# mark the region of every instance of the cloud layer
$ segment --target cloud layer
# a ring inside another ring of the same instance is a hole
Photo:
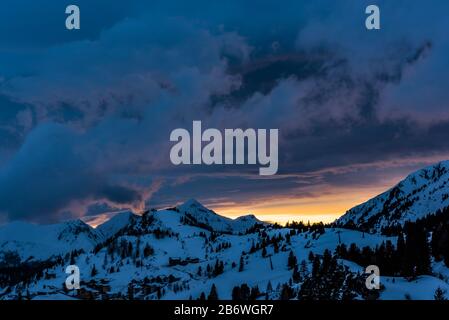
[[[92,204],[100,203],[110,207],[162,206],[193,196],[210,203],[254,203],[270,198],[310,198],[342,188],[373,186],[388,177],[398,177],[415,168],[449,155],[449,94],[444,85],[449,79],[449,40],[443,31],[449,28],[446,15],[449,5],[440,1],[380,1],[383,30],[368,32],[364,27],[364,9],[368,2],[338,1],[286,2],[281,5],[274,1],[212,3],[208,1],[183,2],[129,1],[122,9],[104,2],[81,1],[81,29],[79,33],[64,30],[64,6],[49,0],[37,7],[32,1],[23,0],[20,7],[14,2],[0,14],[0,30],[8,23],[10,32],[0,35],[0,176],[0,220],[22,219],[43,222],[84,215]],[[173,167],[169,160],[169,133],[177,127],[190,128],[192,120],[202,120],[204,126],[220,128],[280,128],[280,174],[269,179],[257,177],[257,167]]]

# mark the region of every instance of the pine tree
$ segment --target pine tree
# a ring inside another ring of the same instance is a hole
[[[128,296],[128,300],[134,300],[134,288],[131,282],[130,284],[129,282],[128,286],[128,290],[127,294]]]
[[[312,251],[310,251],[308,256],[308,260],[311,262],[315,261],[314,260],[314,255]]]
[[[274,244],[273,245],[273,249],[275,254],[279,253],[279,249],[278,240],[275,240]]]
[[[95,277],[98,273],[97,269],[96,268],[94,264],[91,270],[91,277]]]
[[[207,299],[210,300],[215,301],[219,299],[218,296],[217,290],[215,284],[213,284],[211,288],[211,290],[209,294]]]
[[[273,289],[271,281],[268,281],[267,288],[266,287],[266,292],[270,293],[274,290]]]
[[[240,258],[239,267],[239,272],[242,272],[244,269],[244,259],[243,254]]]
[[[439,287],[438,287],[435,292],[434,297],[434,299],[440,301],[444,301],[448,299],[445,297],[446,291]]]
[[[250,300],[255,300],[259,297],[260,293],[259,287],[257,285],[253,287],[252,287],[250,292],[249,299]]]
[[[213,275],[216,276],[217,276],[223,273],[224,269],[224,265],[223,261],[219,261],[217,258],[213,271]]]
[[[240,291],[241,299],[244,300],[249,300],[250,294],[250,290],[249,286],[245,283],[240,286]]]
[[[262,252],[262,257],[266,257],[267,256],[267,252],[266,247],[263,247]]]
[[[302,276],[306,276],[306,275],[308,272],[307,262],[304,260],[302,260],[300,264],[300,274],[302,274]]]
[[[128,242],[127,255],[126,255],[127,257],[131,256],[133,251],[133,247],[131,242]]]
[[[250,250],[250,253],[254,253],[256,250],[255,244],[253,240]]]
[[[293,251],[290,251],[288,258],[288,261],[287,266],[288,264],[288,269],[293,269],[297,264],[297,259],[295,255],[294,256]]]
[[[284,284],[281,291],[280,299],[283,300],[289,300],[293,298],[294,297],[294,293],[292,288],[287,284]]]
[[[207,273],[210,274],[211,270],[211,266],[208,264],[206,268]]]
[[[249,300],[251,292],[251,290],[247,284],[245,283],[244,283],[239,287],[240,286],[235,286],[232,291],[232,300],[239,301],[245,300]]]
[[[105,269],[108,263],[107,252],[105,252],[103,263],[103,269]]]
[[[144,248],[144,257],[146,258],[154,254],[154,249],[147,243]]]
[[[27,300],[31,300],[31,297],[29,289],[27,289],[26,294],[26,298]]]
[[[295,266],[293,272],[292,277],[292,281],[295,283],[297,283],[301,281],[301,276],[298,270],[298,266]]]
[[[317,276],[319,274],[320,270],[321,264],[320,260],[318,256],[315,256],[312,265],[312,276]]]
[[[232,291],[232,300],[237,301],[241,300],[240,288],[239,286],[235,286]]]

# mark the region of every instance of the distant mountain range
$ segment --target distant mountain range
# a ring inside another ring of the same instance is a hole
[[[446,249],[434,235],[444,238],[449,192],[449,162],[446,161],[417,171],[386,192],[350,210],[330,226],[295,223],[282,227],[261,221],[251,215],[233,219],[221,216],[192,199],[178,206],[161,210],[150,210],[138,215],[128,211],[121,212],[95,229],[79,220],[50,225],[38,225],[21,222],[13,222],[0,227],[0,299],[197,299],[202,298],[245,299],[431,299],[444,296],[449,288],[449,270],[444,259]],[[364,269],[369,264],[381,264],[381,290],[371,291],[366,288]],[[65,288],[66,266],[75,264],[81,270],[81,290],[70,291]],[[427,221],[404,229],[405,225],[438,213],[442,216],[438,221]],[[385,229],[394,227],[396,231],[389,236],[381,234]],[[419,258],[408,248],[419,248]],[[434,253],[440,248],[441,254]]]
[[[40,225],[23,222],[14,222],[0,227],[0,252],[13,251],[18,253],[22,261],[43,260],[75,250],[90,251],[97,245],[113,237],[124,229],[138,226],[142,224],[142,217],[129,211],[123,211],[97,227],[93,228],[81,220],[76,220],[50,225]],[[211,232],[234,234],[242,233],[257,224],[262,225],[266,224],[252,215],[243,216],[234,220],[217,214],[206,208],[194,199],[190,199],[181,205],[171,209],[152,212],[152,228],[160,228],[165,229],[172,219],[184,219],[186,224],[195,225]]]
[[[66,253],[76,249],[82,249],[87,251],[93,249],[97,243],[103,241],[104,237],[101,232],[99,232],[80,220],[75,220],[52,225],[39,225],[22,222],[14,222],[0,227],[0,252],[12,251],[17,252],[22,261],[39,260],[45,260],[53,256]]]

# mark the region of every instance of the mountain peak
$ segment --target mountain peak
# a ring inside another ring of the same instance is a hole
[[[193,213],[198,211],[205,212],[214,213],[213,211],[209,209],[204,206],[199,202],[195,199],[191,198],[183,203],[177,207],[182,211]]]
[[[116,233],[125,228],[141,218],[137,215],[128,210],[127,211],[123,211],[116,214],[108,220],[98,226],[96,229],[99,232],[106,238],[112,237]]]
[[[252,220],[252,221],[256,220],[260,222],[263,222],[259,220],[255,215],[251,214],[247,214],[247,215],[240,216],[235,220],[248,221]]]
[[[381,194],[349,210],[341,217],[336,221],[338,225],[346,226],[351,225],[360,229],[369,231],[378,232],[385,228],[391,227],[397,225],[404,225],[405,222],[409,221],[413,222],[430,214],[435,214],[438,210],[449,206],[449,161],[443,161],[423,168],[412,173],[393,187]]]
[[[76,220],[71,220],[65,221],[59,224],[61,233],[66,232],[74,233],[87,232],[91,231],[93,229],[87,224],[79,219],[74,219]]]
[[[181,206],[188,207],[204,207],[200,202],[193,198],[191,198],[189,199],[182,204]]]

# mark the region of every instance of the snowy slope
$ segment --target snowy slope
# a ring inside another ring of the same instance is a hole
[[[106,239],[111,237],[129,225],[139,220],[141,217],[129,211],[125,211],[119,213],[115,215],[110,219],[97,227],[96,230],[99,233]]]
[[[141,228],[140,223],[141,217],[129,211],[125,211],[118,214],[94,229],[80,220],[72,221],[51,225],[39,225],[22,222],[13,222],[0,227],[0,252],[17,252],[23,261],[30,259],[39,260],[45,260],[55,255],[61,255],[76,249],[83,249],[88,252],[99,243],[113,236],[123,229],[131,226]],[[155,229],[170,230],[175,233],[179,231],[181,226],[188,225],[184,228],[192,230],[192,224],[204,230],[229,233],[237,233],[244,232],[256,224],[264,224],[253,216],[246,216],[233,220],[219,215],[203,206],[197,201],[192,199],[182,204],[174,210],[162,210],[151,213],[154,220],[150,226],[144,226],[150,231]],[[181,216],[185,218],[182,223]]]
[[[448,206],[449,206],[449,161],[445,161],[422,169],[411,174],[392,188],[376,197],[347,211],[342,217],[337,220],[338,224],[344,226],[350,224],[362,229],[377,232],[381,231],[382,227],[391,226],[398,224],[402,225],[407,221],[415,221]]]
[[[109,287],[108,294],[112,296],[120,294],[126,296],[129,284],[133,283],[136,287],[148,280],[153,286],[160,286],[165,290],[162,299],[187,299],[191,296],[197,298],[203,291],[208,292],[214,283],[217,287],[220,299],[230,299],[233,287],[245,283],[251,286],[258,286],[264,291],[270,282],[274,288],[289,281],[292,271],[287,268],[288,255],[291,249],[300,261],[306,260],[310,251],[320,255],[327,249],[333,251],[338,243],[350,244],[356,242],[363,246],[368,245],[373,247],[388,239],[395,242],[394,238],[365,234],[357,231],[341,229],[326,229],[325,233],[317,237],[308,232],[292,236],[290,243],[281,242],[281,250],[275,253],[273,245],[267,248],[267,255],[263,258],[261,250],[249,254],[253,244],[261,239],[258,232],[243,235],[221,234],[213,242],[205,240],[212,234],[199,227],[180,224],[176,215],[169,215],[167,211],[160,211],[162,220],[167,228],[178,231],[174,235],[158,238],[152,232],[135,235],[124,234],[117,239],[117,244],[125,240],[131,242],[133,247],[139,246],[143,249],[148,243],[154,250],[153,255],[143,259],[143,266],[134,265],[134,253],[131,257],[109,256],[105,248],[96,253],[90,252],[78,256],[75,261],[83,276],[82,280],[86,282],[93,280],[99,282],[106,282]],[[67,277],[64,266],[51,267],[48,272],[55,275],[55,279],[41,279],[27,287],[33,299],[53,299],[60,290],[60,285]],[[224,272],[216,277],[205,274],[208,265],[213,267],[217,260],[224,262]],[[278,229],[267,226],[264,231],[271,237],[279,235],[285,236],[290,233],[290,229]],[[170,265],[169,258],[183,259],[196,258],[199,260],[183,265]],[[136,290],[136,299],[156,299],[156,292],[145,293]],[[239,262],[242,252],[246,252],[243,272],[239,270]],[[230,247],[218,251],[219,244],[229,243]],[[94,277],[90,274],[94,265],[99,272]],[[200,266],[203,272],[198,274]],[[13,291],[9,296],[14,297]],[[112,273],[111,266],[115,269]],[[67,299],[73,298],[67,295]]]
[[[0,288],[0,299],[17,299],[19,293],[27,292],[30,299],[130,299],[130,287],[133,299],[196,299],[215,285],[220,299],[230,299],[234,287],[245,283],[251,287],[258,286],[261,292],[273,299],[279,299],[282,286],[292,279],[292,270],[288,268],[288,257],[291,251],[296,256],[298,264],[304,261],[306,270],[300,270],[306,275],[312,271],[312,263],[309,259],[310,252],[320,256],[327,250],[333,252],[340,243],[348,247],[354,242],[361,248],[367,246],[374,248],[386,241],[397,242],[397,238],[340,228],[325,228],[321,232],[311,231],[298,232],[288,228],[280,228],[261,222],[252,216],[246,216],[233,220],[219,215],[194,200],[190,200],[179,206],[159,211],[153,210],[138,217],[127,211],[116,216],[96,229],[92,229],[81,222],[72,222],[49,226],[38,226],[16,222],[0,228],[0,243],[20,251],[22,259],[41,253],[40,259],[81,245],[88,249],[97,244],[96,250],[89,250],[50,266],[29,281]],[[435,275],[419,277],[412,282],[400,277],[386,277],[381,280],[384,287],[380,299],[432,299],[436,288],[449,289],[449,269],[440,263],[433,266]],[[65,266],[75,263],[81,270],[82,291],[76,292],[66,292],[60,288],[67,276]],[[340,259],[340,263],[356,274],[363,273],[366,266],[360,266],[353,262]],[[278,239],[275,247],[274,242],[266,242],[265,250],[255,247],[268,239]],[[224,270],[214,275],[213,270],[218,263],[222,263]],[[256,223],[261,227],[247,232]]]
[[[80,220],[76,220],[52,225],[39,225],[22,222],[14,222],[0,227],[0,252],[5,252],[10,251],[18,253],[22,261],[31,260],[44,260],[56,255],[64,254],[73,250],[78,249],[90,250],[103,238],[95,230]]]

